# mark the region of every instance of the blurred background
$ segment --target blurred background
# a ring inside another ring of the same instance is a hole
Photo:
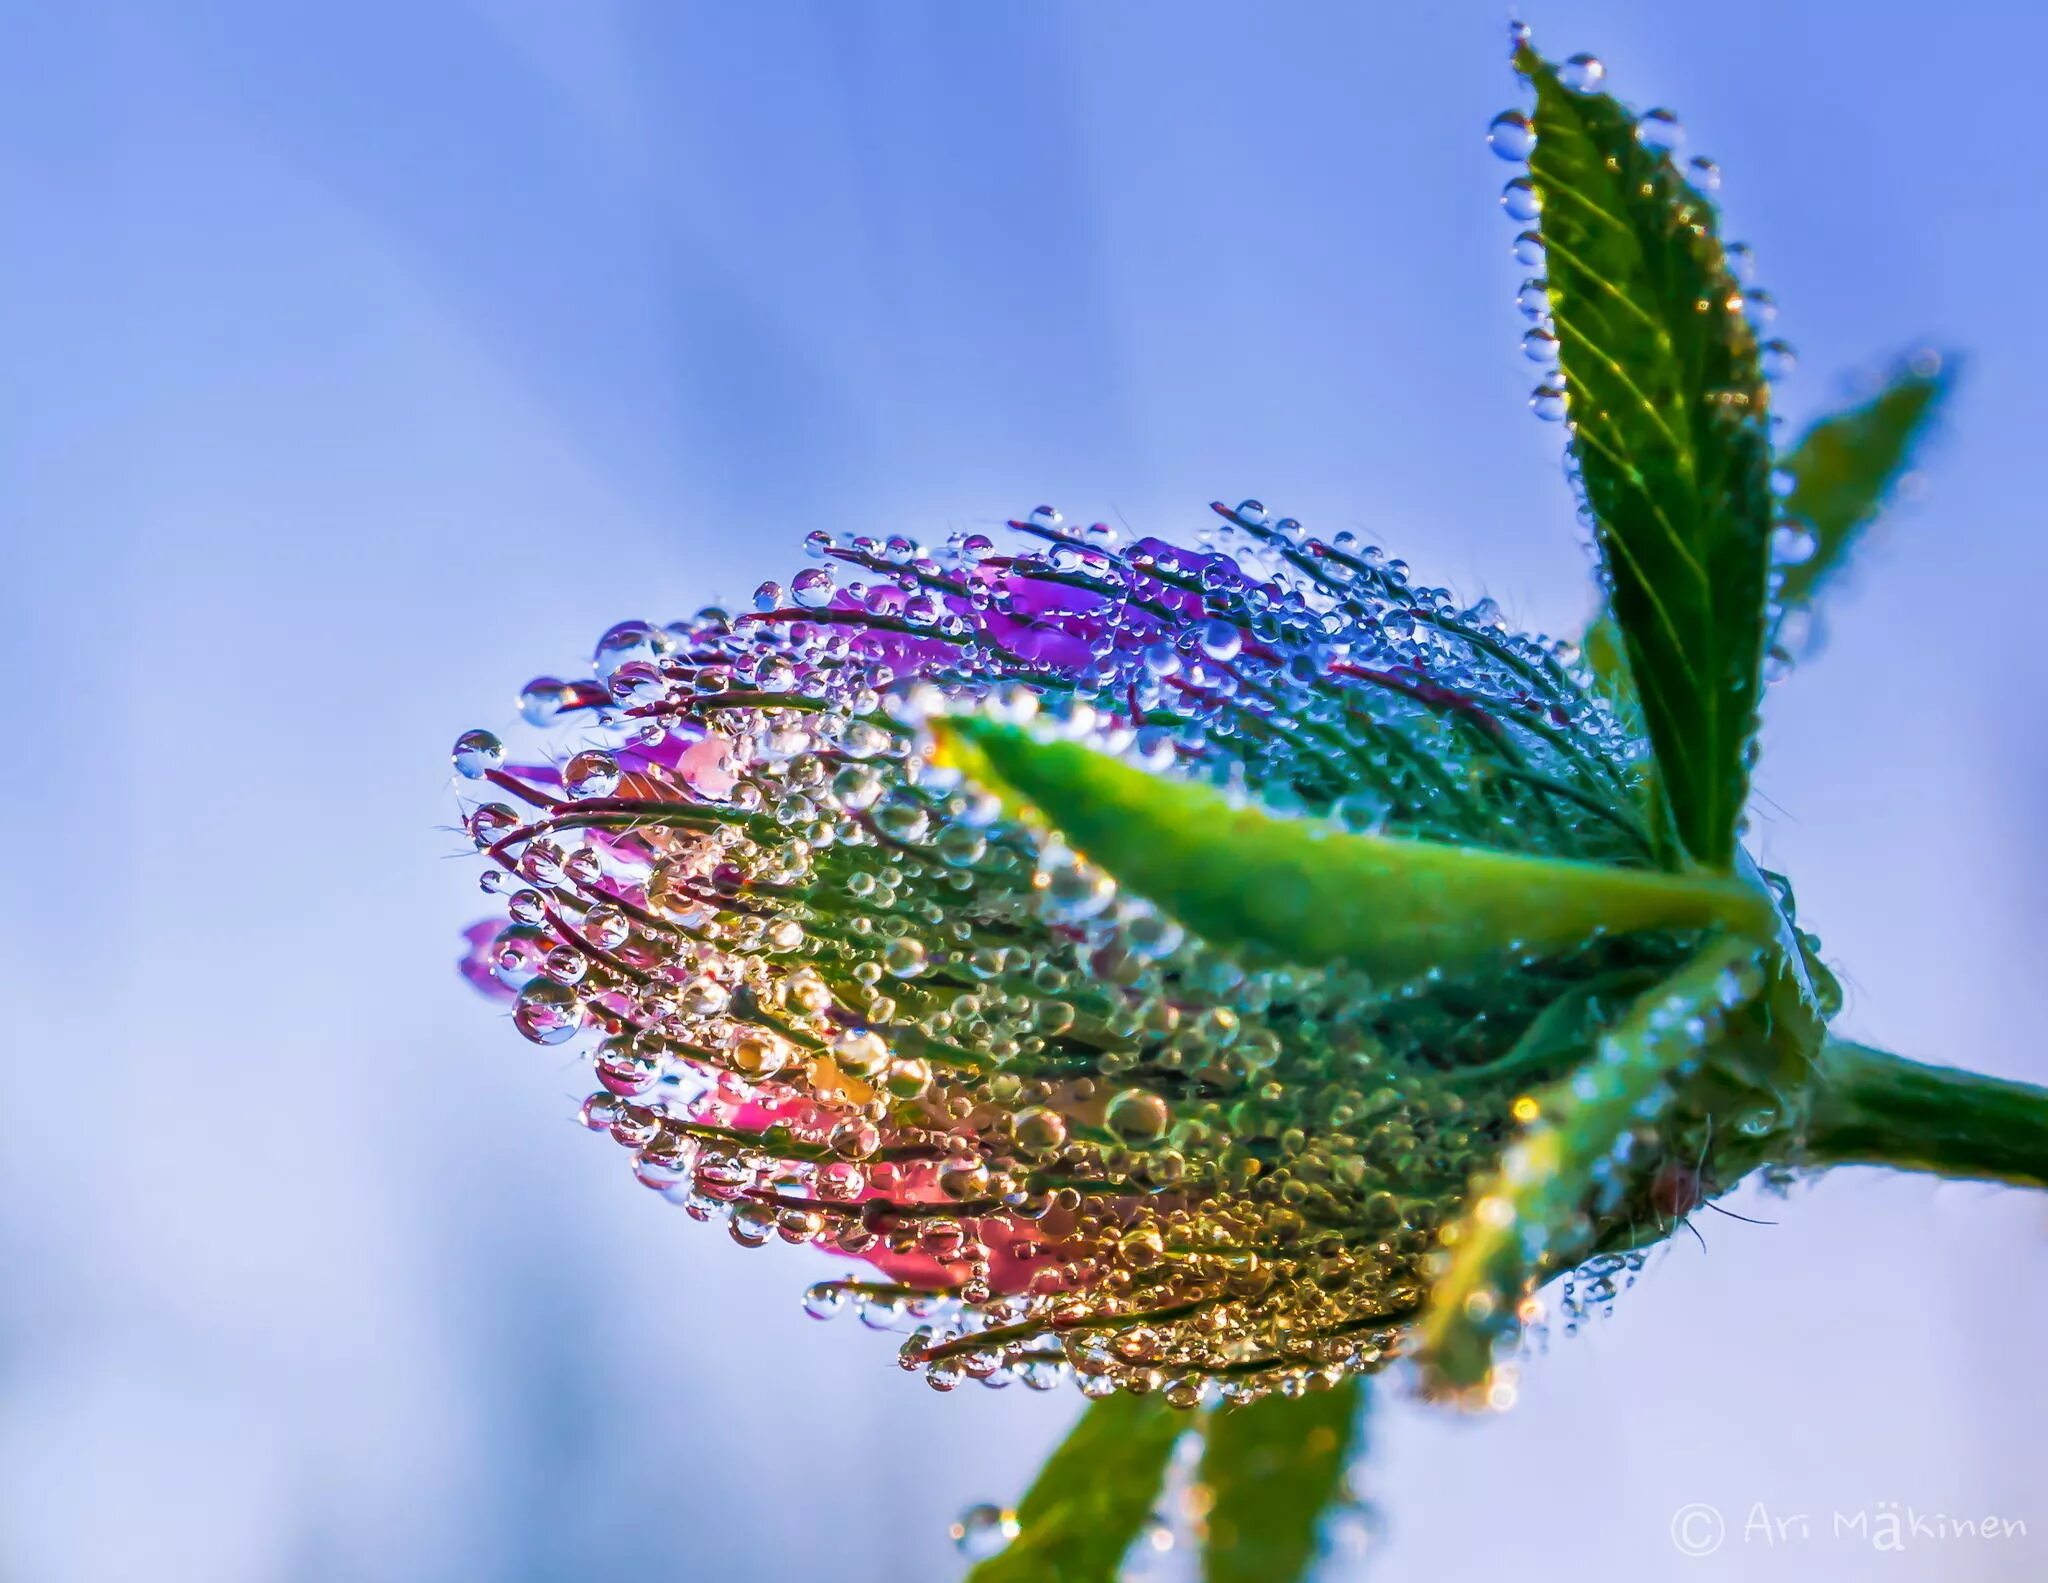
[[[1015,1496],[1077,1398],[925,1390],[879,1337],[803,1317],[798,1292],[834,1267],[795,1249],[744,1253],[635,1185],[619,1152],[573,1124],[586,1081],[456,979],[457,928],[488,909],[452,824],[447,744],[468,725],[503,726],[527,677],[575,666],[613,620],[672,617],[791,569],[812,526],[939,535],[1050,503],[1159,534],[1193,533],[1210,498],[1256,495],[1325,533],[1348,527],[1532,626],[1575,630],[1591,597],[1553,427],[1532,421],[1488,119],[1514,98],[1497,6],[791,3],[12,1],[0,111],[0,650],[8,853],[0,872],[0,1577],[10,1583],[955,1577],[946,1524],[969,1501]],[[1850,980],[1850,1031],[1898,1050],[2046,1080],[2040,622],[2043,532],[2039,18],[2020,4],[1529,3],[1541,47],[1599,52],[1624,98],[1678,107],[1803,357],[1783,404],[1798,420],[1917,343],[1966,351],[1969,372],[1914,508],[1891,520],[1833,605],[1828,649],[1773,693],[1755,833]],[[1365,1488],[1381,1519],[1331,1575],[1866,1578],[1869,1543],[1830,1537],[1826,1513],[1880,1506],[2024,1519],[2032,1533],[1997,1545],[1914,1538],[1885,1575],[1963,1583],[2043,1576],[2048,1208],[2016,1193],[1844,1173],[1674,1243],[1613,1318],[1531,1366],[1513,1414],[1470,1423],[1383,1392]],[[1726,1514],[1721,1554],[1678,1555],[1670,1520],[1691,1502]],[[1817,1513],[1810,1542],[1745,1535],[1760,1502],[1774,1520]]]

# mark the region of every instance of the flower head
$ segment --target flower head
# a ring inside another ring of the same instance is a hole
[[[1397,972],[1280,960],[1188,929],[931,753],[923,725],[937,711],[972,710],[1074,736],[1318,827],[1622,867],[1651,862],[1633,739],[1591,693],[1573,648],[1512,632],[1489,601],[1467,608],[1346,534],[1326,543],[1249,501],[1219,517],[1198,549],[1068,527],[1046,508],[1014,524],[1015,546],[961,534],[942,546],[812,534],[816,566],[758,590],[754,612],[615,626],[600,639],[591,678],[530,684],[521,709],[553,745],[547,763],[507,768],[498,739],[475,731],[457,743],[456,766],[494,796],[465,816],[511,917],[481,948],[523,1034],[544,1045],[587,1038],[600,1085],[584,1119],[631,1149],[640,1178],[745,1243],[806,1242],[872,1265],[873,1276],[814,1285],[808,1305],[914,1326],[901,1357],[943,1389],[969,1377],[1048,1384],[1071,1370],[1086,1389],[1250,1396],[1384,1363],[1423,1306],[1433,1248],[1518,1123],[1530,1089],[1582,1057],[1592,1020],[1659,980],[1686,953],[1683,933],[1652,930]],[[1669,1128],[1577,1229],[1574,1258],[1673,1219],[1654,1184],[1678,1136]]]

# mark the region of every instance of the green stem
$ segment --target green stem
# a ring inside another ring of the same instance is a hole
[[[1921,1064],[1847,1041],[1829,1040],[1823,1052],[1808,1123],[1805,1157],[1818,1164],[1868,1164],[2039,1188],[2048,1187],[2048,1089],[1951,1068]]]

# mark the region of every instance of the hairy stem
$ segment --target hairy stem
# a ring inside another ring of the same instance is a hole
[[[1848,1041],[1830,1040],[1824,1048],[1807,1129],[1806,1157],[1818,1164],[1867,1164],[2039,1188],[2048,1187],[2048,1089],[1951,1068],[1918,1063]]]

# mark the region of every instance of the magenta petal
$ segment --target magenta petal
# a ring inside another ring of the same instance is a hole
[[[496,943],[505,926],[502,920],[487,919],[471,925],[461,933],[467,947],[459,962],[459,969],[463,977],[477,990],[489,998],[508,1002],[516,998],[513,991],[499,978],[494,969],[494,960]]]

